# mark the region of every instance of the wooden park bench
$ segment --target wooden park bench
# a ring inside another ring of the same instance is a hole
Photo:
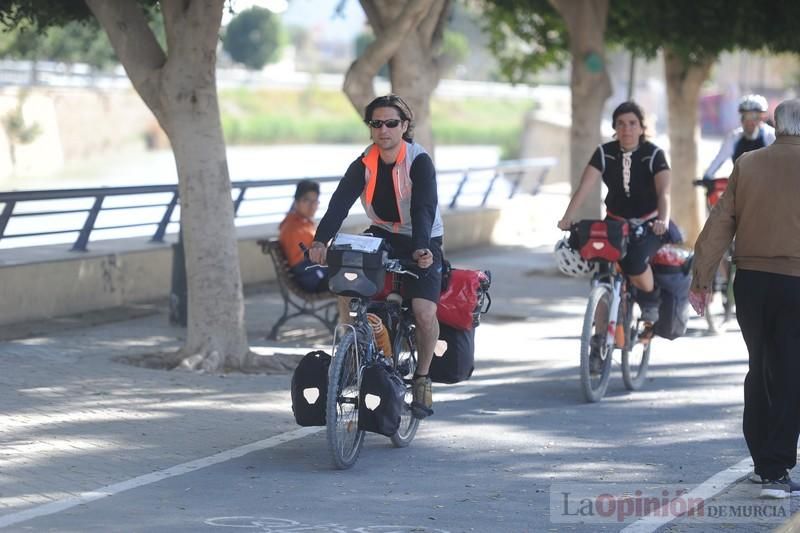
[[[283,314],[273,326],[268,336],[269,339],[276,339],[279,329],[289,320],[299,316],[308,315],[320,320],[332,333],[335,329],[338,321],[338,312],[336,295],[330,292],[312,293],[305,291],[296,281],[290,270],[286,256],[278,240],[274,239],[257,241],[265,255],[269,255],[273,262],[280,291],[284,304]]]

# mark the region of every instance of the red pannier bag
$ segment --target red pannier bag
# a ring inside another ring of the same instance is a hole
[[[480,321],[480,315],[487,312],[491,304],[491,299],[488,292],[491,282],[491,275],[489,271],[453,269],[450,272],[449,283],[441,295],[437,310],[437,317],[439,321],[454,328],[467,331],[479,325]]]
[[[627,250],[629,227],[627,222],[612,220],[583,220],[576,223],[577,227],[569,246],[578,251],[581,257],[586,260],[601,260],[615,262],[621,260],[625,255]]]
[[[651,260],[651,264],[661,272],[667,272],[671,273],[678,272],[688,272],[688,266],[693,257],[693,253],[686,249],[670,244],[665,244],[658,250]]]
[[[707,196],[708,202],[711,207],[715,206],[726,189],[728,184],[728,178],[717,178],[713,180],[713,184],[711,189],[709,189]]]
[[[396,275],[391,273],[386,275],[384,282],[383,288],[376,294],[371,297],[371,300],[376,301],[385,301],[389,294],[394,291],[394,276]]]

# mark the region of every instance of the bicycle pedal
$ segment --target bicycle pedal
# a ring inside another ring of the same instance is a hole
[[[404,376],[410,373],[410,361],[406,360],[397,367],[397,370],[401,376]]]
[[[409,407],[413,417],[421,420],[431,415],[434,413],[433,409],[426,407],[415,402],[412,402]]]

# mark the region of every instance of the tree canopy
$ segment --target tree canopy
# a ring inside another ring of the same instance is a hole
[[[654,57],[658,50],[667,47],[675,54],[690,63],[694,63],[717,58],[721,52],[739,49],[755,51],[790,52],[800,52],[800,36],[794,23],[800,15],[800,3],[788,1],[764,2],[757,4],[719,0],[659,0],[648,2],[638,2],[631,0],[612,0],[608,26],[608,40],[644,56]]]
[[[569,39],[565,22],[560,15],[547,0],[479,0],[484,10],[483,28],[489,37],[489,48],[498,60],[501,76],[513,83],[533,82],[533,76],[540,70],[551,65],[563,66],[569,59]]]
[[[717,59],[720,53],[737,49],[777,52],[800,52],[800,35],[794,23],[800,15],[800,3],[784,0],[757,4],[716,0],[655,0],[644,2],[633,0],[611,0],[605,42],[619,45],[639,55],[652,58],[666,46],[689,63]],[[479,0],[485,11],[484,27],[490,38],[490,46],[500,62],[503,76],[513,82],[530,81],[532,75],[542,68],[552,65],[562,65],[569,60],[569,37],[563,20],[547,0]]]
[[[116,57],[105,32],[96,24],[72,21],[61,27],[49,27],[43,30],[27,25],[21,25],[0,34],[0,56],[21,59],[57,61],[71,63],[82,62],[97,68],[102,68],[117,62]]]
[[[223,39],[223,47],[233,60],[244,65],[249,69],[260,70],[267,64],[276,61],[279,56],[279,52],[284,39],[280,19],[269,10],[257,7],[253,7],[236,15],[227,26]]]
[[[6,8],[0,8],[0,26],[6,26],[0,33],[0,56],[21,59],[58,61],[68,63],[85,63],[96,68],[103,68],[119,62],[106,33],[100,26],[83,1],[65,0],[61,2],[42,0],[28,0],[24,2],[13,2]],[[157,1],[140,0],[140,4],[145,9],[151,28],[161,45],[166,45],[165,32]]]

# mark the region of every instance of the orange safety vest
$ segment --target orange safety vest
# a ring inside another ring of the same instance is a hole
[[[410,176],[410,169],[415,158],[427,152],[418,144],[403,141],[392,171],[392,178],[400,221],[398,222],[384,221],[376,214],[372,206],[377,179],[379,151],[378,147],[374,144],[367,148],[362,158],[365,168],[365,186],[361,198],[362,204],[366,213],[375,225],[393,233],[412,236],[411,201],[413,183]],[[443,224],[438,205],[430,237],[439,237],[443,235]]]

